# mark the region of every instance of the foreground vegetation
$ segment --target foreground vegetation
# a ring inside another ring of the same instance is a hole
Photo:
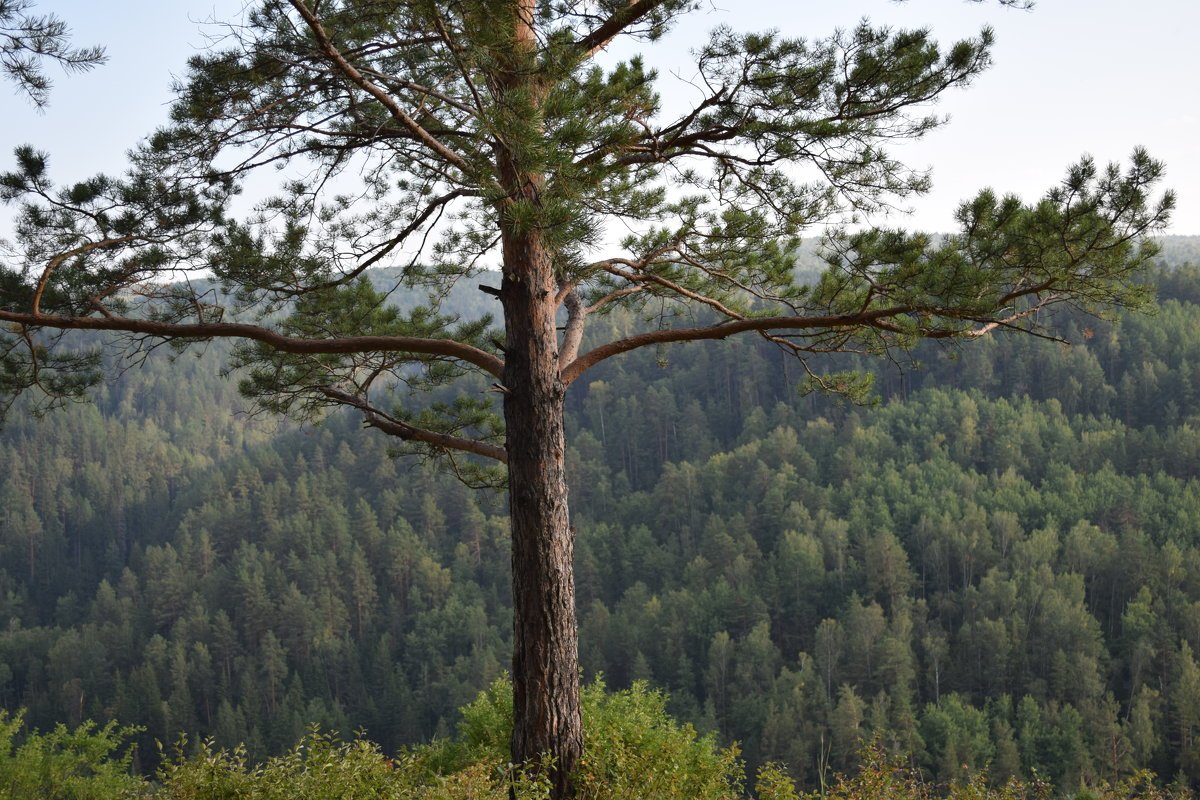
[[[132,731],[110,724],[101,729],[88,722],[74,731],[60,725],[49,734],[22,731],[22,719],[0,715],[0,798],[39,798],[49,800],[497,800],[540,800],[550,795],[546,777],[517,772],[506,759],[512,722],[511,691],[506,681],[498,681],[463,710],[458,736],[388,756],[375,744],[361,738],[345,741],[314,728],[290,750],[261,764],[251,763],[244,748],[218,749],[208,740],[191,746],[182,738],[151,781],[129,774],[132,752],[125,741]],[[1029,784],[1013,779],[993,788],[982,773],[969,781],[940,787],[929,783],[902,760],[888,757],[876,741],[862,750],[862,766],[853,777],[838,777],[827,792],[801,793],[782,767],[771,763],[759,770],[751,792],[736,747],[719,748],[713,735],[699,736],[691,725],[678,726],[667,713],[664,695],[637,684],[625,691],[608,693],[599,681],[584,690],[586,750],[575,784],[577,800],[735,800],[752,796],[761,800],[929,800],[1040,800],[1051,796],[1051,787],[1038,779]],[[1193,797],[1186,789],[1159,789],[1149,774],[1138,774],[1118,784],[1082,787],[1078,800],[1183,800]]]

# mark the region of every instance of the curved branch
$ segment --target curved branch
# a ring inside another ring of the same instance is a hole
[[[659,7],[665,4],[666,0],[635,0],[613,14],[595,29],[575,43],[577,49],[587,56],[591,56],[608,45],[620,33]]]
[[[36,286],[31,305],[33,313],[36,315],[40,313],[41,300],[47,287],[52,274],[67,259],[96,250],[127,243],[137,238],[133,234],[120,237],[110,238],[95,242],[90,242],[59,254],[49,261]]]
[[[175,338],[191,339],[234,338],[259,342],[281,352],[302,354],[378,352],[405,352],[413,354],[443,356],[471,364],[498,378],[502,376],[504,364],[501,359],[483,350],[457,340],[383,335],[320,339],[290,337],[264,327],[242,323],[173,323],[125,317],[77,317],[37,314],[0,310],[0,321],[29,326],[65,330],[93,330],[131,333],[166,339]]]
[[[605,268],[607,271],[632,283],[640,284],[647,283],[654,283],[678,295],[700,304],[708,306],[725,316],[734,319],[745,319],[744,315],[730,308],[719,300],[689,289],[675,282],[654,274],[645,272],[637,273],[626,272],[614,266]]]
[[[803,317],[792,316],[751,318],[731,320],[709,326],[689,328],[657,330],[632,336],[597,347],[577,358],[562,370],[562,381],[568,385],[596,363],[616,355],[646,346],[666,343],[720,339],[742,332],[756,331],[859,327],[887,328],[887,319],[911,313],[914,309],[906,305],[857,313]]]
[[[615,290],[599,298],[585,309],[588,314],[599,310],[609,303],[614,302],[624,297],[643,292],[648,288],[643,284],[628,286]]]
[[[376,252],[362,261],[349,271],[340,275],[335,279],[305,287],[299,291],[277,286],[271,286],[271,290],[294,295],[308,294],[344,285],[357,278],[367,270],[375,266],[389,254],[401,245],[433,215],[442,211],[448,204],[461,197],[479,196],[483,193],[472,189],[458,188],[434,198],[423,209],[405,228],[385,242],[379,245]]]
[[[322,387],[318,390],[330,400],[359,409],[363,412],[367,425],[403,440],[423,443],[444,450],[455,450],[493,459],[502,463],[507,463],[507,453],[503,447],[476,440],[459,437],[416,427],[380,411],[372,406],[363,398],[329,387]]]

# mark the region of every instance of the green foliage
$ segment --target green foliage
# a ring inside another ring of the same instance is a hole
[[[33,797],[48,800],[131,800],[145,796],[145,784],[129,773],[133,752],[125,743],[137,729],[118,726],[115,721],[99,726],[89,721],[72,730],[61,724],[48,733],[23,731],[24,723],[21,715],[12,716],[0,709],[0,797],[4,800],[26,800]]]
[[[131,752],[116,756],[133,729],[87,723],[72,731],[61,726],[49,734],[21,733],[22,719],[0,716],[0,798],[62,800],[450,800],[545,800],[550,789],[544,775],[520,772],[507,763],[504,745],[511,730],[511,695],[507,681],[500,680],[463,709],[458,738],[419,746],[388,758],[377,745],[359,737],[349,742],[313,727],[284,754],[254,764],[242,745],[220,749],[207,739],[192,747],[181,738],[152,783],[129,775]],[[750,796],[762,800],[1048,800],[1055,795],[1046,781],[989,783],[984,772],[942,785],[930,783],[903,757],[888,753],[876,739],[862,748],[856,770],[851,777],[839,775],[827,792],[803,794],[780,764],[767,764],[759,769],[752,796],[744,793],[742,767],[736,748],[718,748],[712,736],[698,737],[690,726],[677,724],[666,712],[666,696],[638,684],[628,690],[611,693],[597,680],[584,691],[587,746],[575,786],[579,800],[734,800]],[[1195,796],[1183,787],[1164,788],[1141,770],[1114,784],[1102,780],[1083,786],[1070,796],[1076,800],[1190,800]]]
[[[929,191],[930,179],[889,153],[891,143],[921,138],[946,120],[930,110],[943,93],[972,83],[991,64],[992,31],[942,46],[928,29],[889,29],[864,22],[821,38],[716,29],[696,50],[695,105],[672,118],[660,98],[673,88],[638,55],[600,67],[593,58],[614,37],[653,42],[699,6],[689,0],[638,4],[541,3],[528,39],[509,23],[520,16],[487,0],[461,2],[434,12],[421,0],[370,5],[344,0],[302,13],[299,4],[262,3],[248,10],[241,35],[191,59],[166,125],[133,153],[131,171],[56,188],[45,180],[45,154],[20,150],[17,170],[0,178],[3,199],[18,205],[20,259],[0,265],[4,318],[21,326],[44,311],[66,316],[38,327],[91,327],[102,311],[105,326],[163,337],[183,347],[216,335],[243,338],[233,364],[250,368],[242,388],[263,407],[309,420],[330,405],[372,407],[433,433],[488,440],[498,434],[499,420],[482,406],[467,414],[403,396],[377,404],[400,384],[419,392],[498,369],[500,333],[486,321],[454,326],[439,310],[454,285],[527,236],[535,238],[554,268],[554,312],[573,303],[578,324],[595,330],[601,312],[622,308],[658,318],[661,336],[678,341],[755,329],[755,320],[795,355],[902,350],[920,337],[966,337],[982,326],[1041,330],[1040,308],[1062,303],[1098,310],[1145,300],[1129,280],[1145,270],[1151,251],[1138,243],[1167,224],[1173,197],[1151,198],[1163,168],[1139,149],[1126,170],[1080,161],[1063,184],[1032,204],[984,191],[960,209],[961,233],[936,241],[926,234],[869,230],[834,238],[826,274],[811,287],[799,284],[795,272],[800,237]],[[36,345],[1,330],[0,397],[35,389],[64,400],[97,383],[92,365],[60,361],[55,371],[81,370],[79,385],[36,379]],[[225,207],[240,183],[270,166],[286,175],[245,219],[232,219]],[[375,298],[358,282],[371,267],[391,267],[399,277]],[[862,384],[835,370],[821,386],[862,398]],[[456,468],[474,483],[497,483],[470,463]],[[24,17],[24,0],[5,0],[0,17]],[[395,303],[428,289],[428,308]],[[126,353],[141,354],[149,339],[131,337]],[[606,233],[622,226],[634,231],[618,244]],[[235,317],[257,328],[213,328]],[[424,455],[443,455],[454,447],[424,446]],[[457,384],[461,394],[480,390],[468,379]],[[615,349],[661,344],[650,337]],[[61,58],[62,46],[37,51]],[[163,324],[146,331],[141,316]]]
[[[853,776],[839,776],[828,792],[797,795],[785,775],[772,765],[761,770],[757,787],[760,800],[791,800],[800,796],[807,800],[998,800],[1049,800],[1053,797],[1069,797],[1073,800],[1192,800],[1194,794],[1184,787],[1165,788],[1157,784],[1148,772],[1139,772],[1115,783],[1099,781],[1068,794],[1056,794],[1049,783],[1034,777],[1032,781],[1009,780],[996,786],[989,785],[985,773],[979,773],[972,778],[943,785],[932,784],[900,757],[890,756],[875,742],[863,749],[859,769]]]
[[[800,796],[797,791],[795,784],[781,766],[775,763],[769,763],[761,767],[757,775],[755,783],[755,792],[759,800],[799,800]]]
[[[628,797],[632,800],[673,799],[730,800],[738,795],[741,768],[737,747],[719,748],[714,735],[699,736],[691,725],[679,725],[666,712],[667,697],[662,693],[648,690],[644,684],[636,683],[628,690],[607,694],[601,681],[588,686],[584,694],[585,748],[577,783],[580,798]]]
[[[512,727],[511,686],[501,679],[463,709],[458,738],[417,747],[394,758],[386,758],[377,746],[360,739],[348,743],[314,729],[286,754],[254,767],[241,747],[221,751],[205,741],[191,754],[181,742],[173,758],[160,769],[156,800],[356,800],[360,798],[403,798],[414,800],[461,800],[509,797],[510,787],[518,800],[538,800],[549,795],[544,774],[521,772],[508,763],[507,746]],[[690,726],[679,726],[666,712],[666,697],[639,684],[624,692],[608,693],[598,680],[584,691],[586,751],[577,776],[577,796],[583,800],[619,797],[631,800],[735,800],[739,795],[741,768],[735,748],[718,748],[713,736],[699,737]]]
[[[667,695],[650,689],[643,683],[635,683],[627,690],[608,692],[602,680],[593,681],[582,690],[585,749],[575,778],[579,800],[601,800],[615,796],[635,800],[733,800],[740,795],[741,765],[736,747],[720,748],[713,735],[700,736],[691,725],[679,725],[667,712]],[[428,757],[442,768],[478,762],[503,766],[508,760],[508,741],[512,725],[511,688],[507,680],[500,680],[462,710],[458,741],[433,747]]]
[[[167,125],[132,153],[128,174],[50,185],[45,155],[26,148],[0,183],[0,199],[16,207],[15,245],[0,265],[0,399],[37,390],[54,406],[100,383],[95,356],[58,356],[46,331],[103,330],[127,334],[101,342],[138,363],[162,341],[178,350],[216,338],[240,341],[228,363],[247,372],[239,388],[261,408],[315,422],[337,406],[429,457],[464,453],[450,466],[472,485],[497,485],[503,476],[470,460],[489,457],[528,477],[566,458],[562,392],[611,356],[655,345],[661,369],[667,344],[755,332],[796,360],[815,385],[864,401],[869,383],[856,361],[831,359],[823,379],[805,361],[810,355],[899,353],[929,339],[962,339],[1005,328],[1044,334],[1042,310],[1062,305],[1094,313],[1147,300],[1139,278],[1155,252],[1141,241],[1166,227],[1174,196],[1153,199],[1163,166],[1138,149],[1126,170],[1080,161],[1063,183],[1032,204],[984,191],[959,210],[960,233],[944,238],[869,229],[832,237],[828,269],[811,287],[796,282],[795,254],[806,231],[837,228],[930,190],[929,178],[885,150],[942,124],[930,105],[989,67],[992,31],[941,48],[929,32],[860,25],[817,39],[716,29],[696,51],[691,110],[665,115],[657,76],[637,58],[600,68],[592,60],[618,37],[654,41],[699,3],[542,2],[532,18],[515,0],[266,2],[248,6],[232,35],[190,61]],[[928,436],[942,421],[918,405],[800,424],[788,374],[750,343],[739,358],[714,348],[699,391],[648,390],[644,373],[611,398],[622,425],[578,462],[622,461],[582,505],[580,530],[603,532],[589,554],[591,620],[631,699],[595,706],[598,746],[576,779],[584,795],[724,797],[738,791],[734,752],[673,723],[637,680],[677,677],[691,719],[762,756],[842,768],[864,736],[885,731],[943,778],[968,778],[996,751],[1016,769],[1048,766],[1066,787],[1121,771],[1131,689],[1107,668],[1100,615],[1112,626],[1139,575],[1117,574],[1120,545],[1136,540],[1104,498],[1132,492],[1061,407],[1030,410],[1026,400],[927,392],[962,436]],[[70,453],[52,470],[40,456],[6,472],[0,545],[21,576],[0,570],[0,647],[7,701],[29,700],[35,715],[133,712],[157,733],[216,731],[246,750],[201,753],[236,784],[252,761],[289,745],[309,719],[344,729],[352,714],[395,740],[444,731],[459,699],[495,676],[507,636],[523,648],[524,603],[509,610],[497,586],[541,594],[547,573],[504,558],[502,508],[474,509],[433,482],[401,480],[374,440],[372,459],[326,432],[323,442],[223,463],[189,505],[173,505],[157,536],[130,535],[124,483],[88,478],[89,454]],[[355,783],[315,768],[312,758],[360,763],[372,785],[382,757],[315,736],[262,766],[265,784],[319,794]],[[1169,566],[1156,590],[1181,641],[1193,630],[1173,601],[1196,603],[1179,577],[1195,552],[1177,519],[1156,519],[1148,550]],[[1199,777],[1192,649],[1183,641],[1174,665],[1158,665],[1179,744],[1178,767]],[[442,311],[452,287],[499,257],[504,333]],[[13,47],[82,65],[100,54],[63,50],[63,31],[48,19],[42,40],[0,36],[0,65],[38,96],[38,61],[12,61]],[[570,541],[561,479],[510,492],[557,509],[531,541]],[[1010,472],[1033,484],[1002,548],[989,541]],[[548,740],[563,755],[575,747],[546,714],[516,715],[514,743]],[[75,484],[99,486],[116,514],[99,547]],[[271,166],[281,178],[244,220],[231,219],[232,198]],[[1121,396],[1137,407],[1167,377],[1149,366]],[[73,555],[78,591],[57,592],[44,566]],[[572,640],[574,619],[557,603],[547,634]],[[398,268],[398,281],[381,292],[365,272],[380,264]],[[537,794],[540,782],[496,765],[503,782]],[[699,399],[723,390],[719,423],[709,426]],[[677,423],[685,412],[710,436],[695,446]],[[673,475],[689,499],[658,483],[672,461],[689,465]],[[521,429],[504,430],[491,380]],[[0,0],[0,20],[23,17],[23,0]],[[1077,476],[1086,457],[1102,462],[1084,487]],[[1087,495],[1109,470],[1120,489]],[[572,660],[562,693],[573,702],[578,676]],[[1162,495],[1136,488],[1163,518]],[[393,303],[423,287],[427,304]],[[902,474],[918,455],[931,475]],[[515,610],[517,635],[495,623]],[[572,574],[552,571],[569,596]],[[1171,640],[1139,652],[1176,652]],[[802,587],[797,568],[826,590]]]
[[[173,758],[165,763],[158,775],[159,788],[152,794],[156,800],[341,800],[413,800],[417,798],[454,797],[425,791],[417,782],[417,777],[408,758],[391,759],[384,756],[378,746],[360,739],[345,743],[333,735],[312,730],[286,754],[269,759],[264,763],[255,766],[248,761],[244,748],[216,749],[210,741],[201,742],[194,753],[185,753],[185,742],[180,742]]]
[[[69,72],[83,72],[101,64],[106,60],[103,47],[72,48],[70,44],[69,28],[65,22],[51,14],[32,14],[33,0],[0,0],[0,74],[12,82],[39,108],[47,105],[52,82],[45,70],[46,62],[54,63]]]

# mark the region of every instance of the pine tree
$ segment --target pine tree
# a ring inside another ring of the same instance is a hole
[[[368,424],[423,454],[442,456],[470,484],[507,484],[511,521],[514,606],[514,761],[529,764],[553,756],[554,797],[566,797],[582,745],[573,573],[574,530],[568,516],[564,403],[568,388],[598,364],[630,350],[755,333],[795,357],[814,385],[858,396],[865,385],[849,374],[822,375],[814,356],[849,349],[880,353],[926,338],[975,338],[995,330],[1042,331],[1045,309],[1064,302],[1090,309],[1143,302],[1147,291],[1130,283],[1154,251],[1138,242],[1165,225],[1173,199],[1149,197],[1163,167],[1139,149],[1127,170],[1080,161],[1061,184],[1033,205],[986,191],[960,208],[961,232],[945,239],[871,227],[831,238],[828,271],[811,286],[794,280],[795,249],[802,233],[856,219],[928,189],[928,177],[888,155],[888,141],[919,138],[941,122],[927,107],[948,89],[967,84],[990,63],[991,32],[940,49],[927,31],[886,30],[867,24],[814,40],[717,30],[697,48],[698,99],[675,118],[662,111],[657,76],[640,56],[603,64],[596,57],[619,38],[652,43],[695,7],[689,0],[465,0],[460,3],[261,0],[213,51],[193,57],[167,124],[135,150],[128,174],[53,187],[45,154],[23,146],[14,171],[0,177],[0,198],[18,204],[18,254],[0,265],[0,395],[35,389],[50,407],[81,394],[99,380],[99,353],[60,348],[56,330],[124,331],[112,348],[230,338],[241,340],[232,364],[245,369],[241,390],[266,408],[309,418],[337,405],[356,409]],[[491,258],[500,262],[499,287],[478,286],[499,303],[498,320],[455,320],[439,311],[440,298]],[[277,166],[289,177],[248,219],[233,219],[228,202],[252,176]],[[583,345],[602,313],[623,305],[648,314],[655,324]],[[669,431],[649,427],[647,437],[627,443],[631,479],[672,452]],[[624,397],[627,417],[607,424],[602,439],[643,426]],[[724,359],[723,390],[741,407],[755,398],[733,396],[734,358]],[[392,267],[382,291],[366,275],[376,266]],[[258,591],[258,570],[239,575],[243,591]],[[617,243],[607,233],[623,223],[633,232]],[[410,302],[389,305],[392,289]]]

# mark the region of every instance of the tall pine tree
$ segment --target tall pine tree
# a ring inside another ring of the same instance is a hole
[[[38,390],[49,405],[77,396],[99,380],[99,354],[65,347],[67,330],[116,331],[110,346],[137,355],[165,340],[181,346],[218,337],[241,340],[232,365],[245,369],[242,390],[267,408],[308,418],[336,405],[355,408],[369,425],[451,465],[469,483],[507,483],[511,514],[514,614],[514,762],[534,765],[549,755],[555,797],[565,797],[582,748],[573,565],[574,532],[568,515],[563,412],[566,390],[597,363],[630,350],[753,332],[796,357],[816,385],[851,393],[861,388],[853,376],[822,375],[809,358],[843,349],[882,352],[925,338],[975,337],[1005,328],[1041,333],[1045,308],[1062,303],[1093,309],[1145,299],[1131,281],[1153,252],[1140,240],[1165,225],[1173,199],[1150,197],[1163,168],[1139,150],[1126,170],[1082,160],[1059,186],[1033,205],[985,191],[959,209],[961,232],[943,240],[896,230],[865,229],[831,238],[828,271],[812,286],[793,280],[794,254],[801,233],[856,218],[928,189],[928,180],[887,153],[888,141],[919,138],[941,122],[928,108],[946,90],[967,84],[990,63],[991,33],[940,49],[927,30],[882,30],[867,23],[819,40],[718,30],[696,48],[696,102],[677,116],[663,112],[655,73],[639,58],[596,61],[618,38],[652,43],[697,5],[689,0],[464,0],[440,4],[424,0],[261,0],[208,52],[193,58],[168,122],[136,150],[129,173],[56,187],[49,181],[47,155],[21,147],[15,171],[0,177],[0,196],[17,205],[18,254],[0,264],[0,393]],[[479,286],[499,303],[497,320],[454,320],[438,310],[452,283],[496,262],[500,287]],[[622,305],[645,312],[655,324],[584,348],[584,333],[603,312]],[[245,219],[234,218],[228,202],[252,177],[278,167],[287,179]],[[367,269],[394,267],[384,291],[367,281]],[[430,405],[419,395],[451,384],[455,393]],[[391,304],[392,296],[415,293],[419,301]]]

